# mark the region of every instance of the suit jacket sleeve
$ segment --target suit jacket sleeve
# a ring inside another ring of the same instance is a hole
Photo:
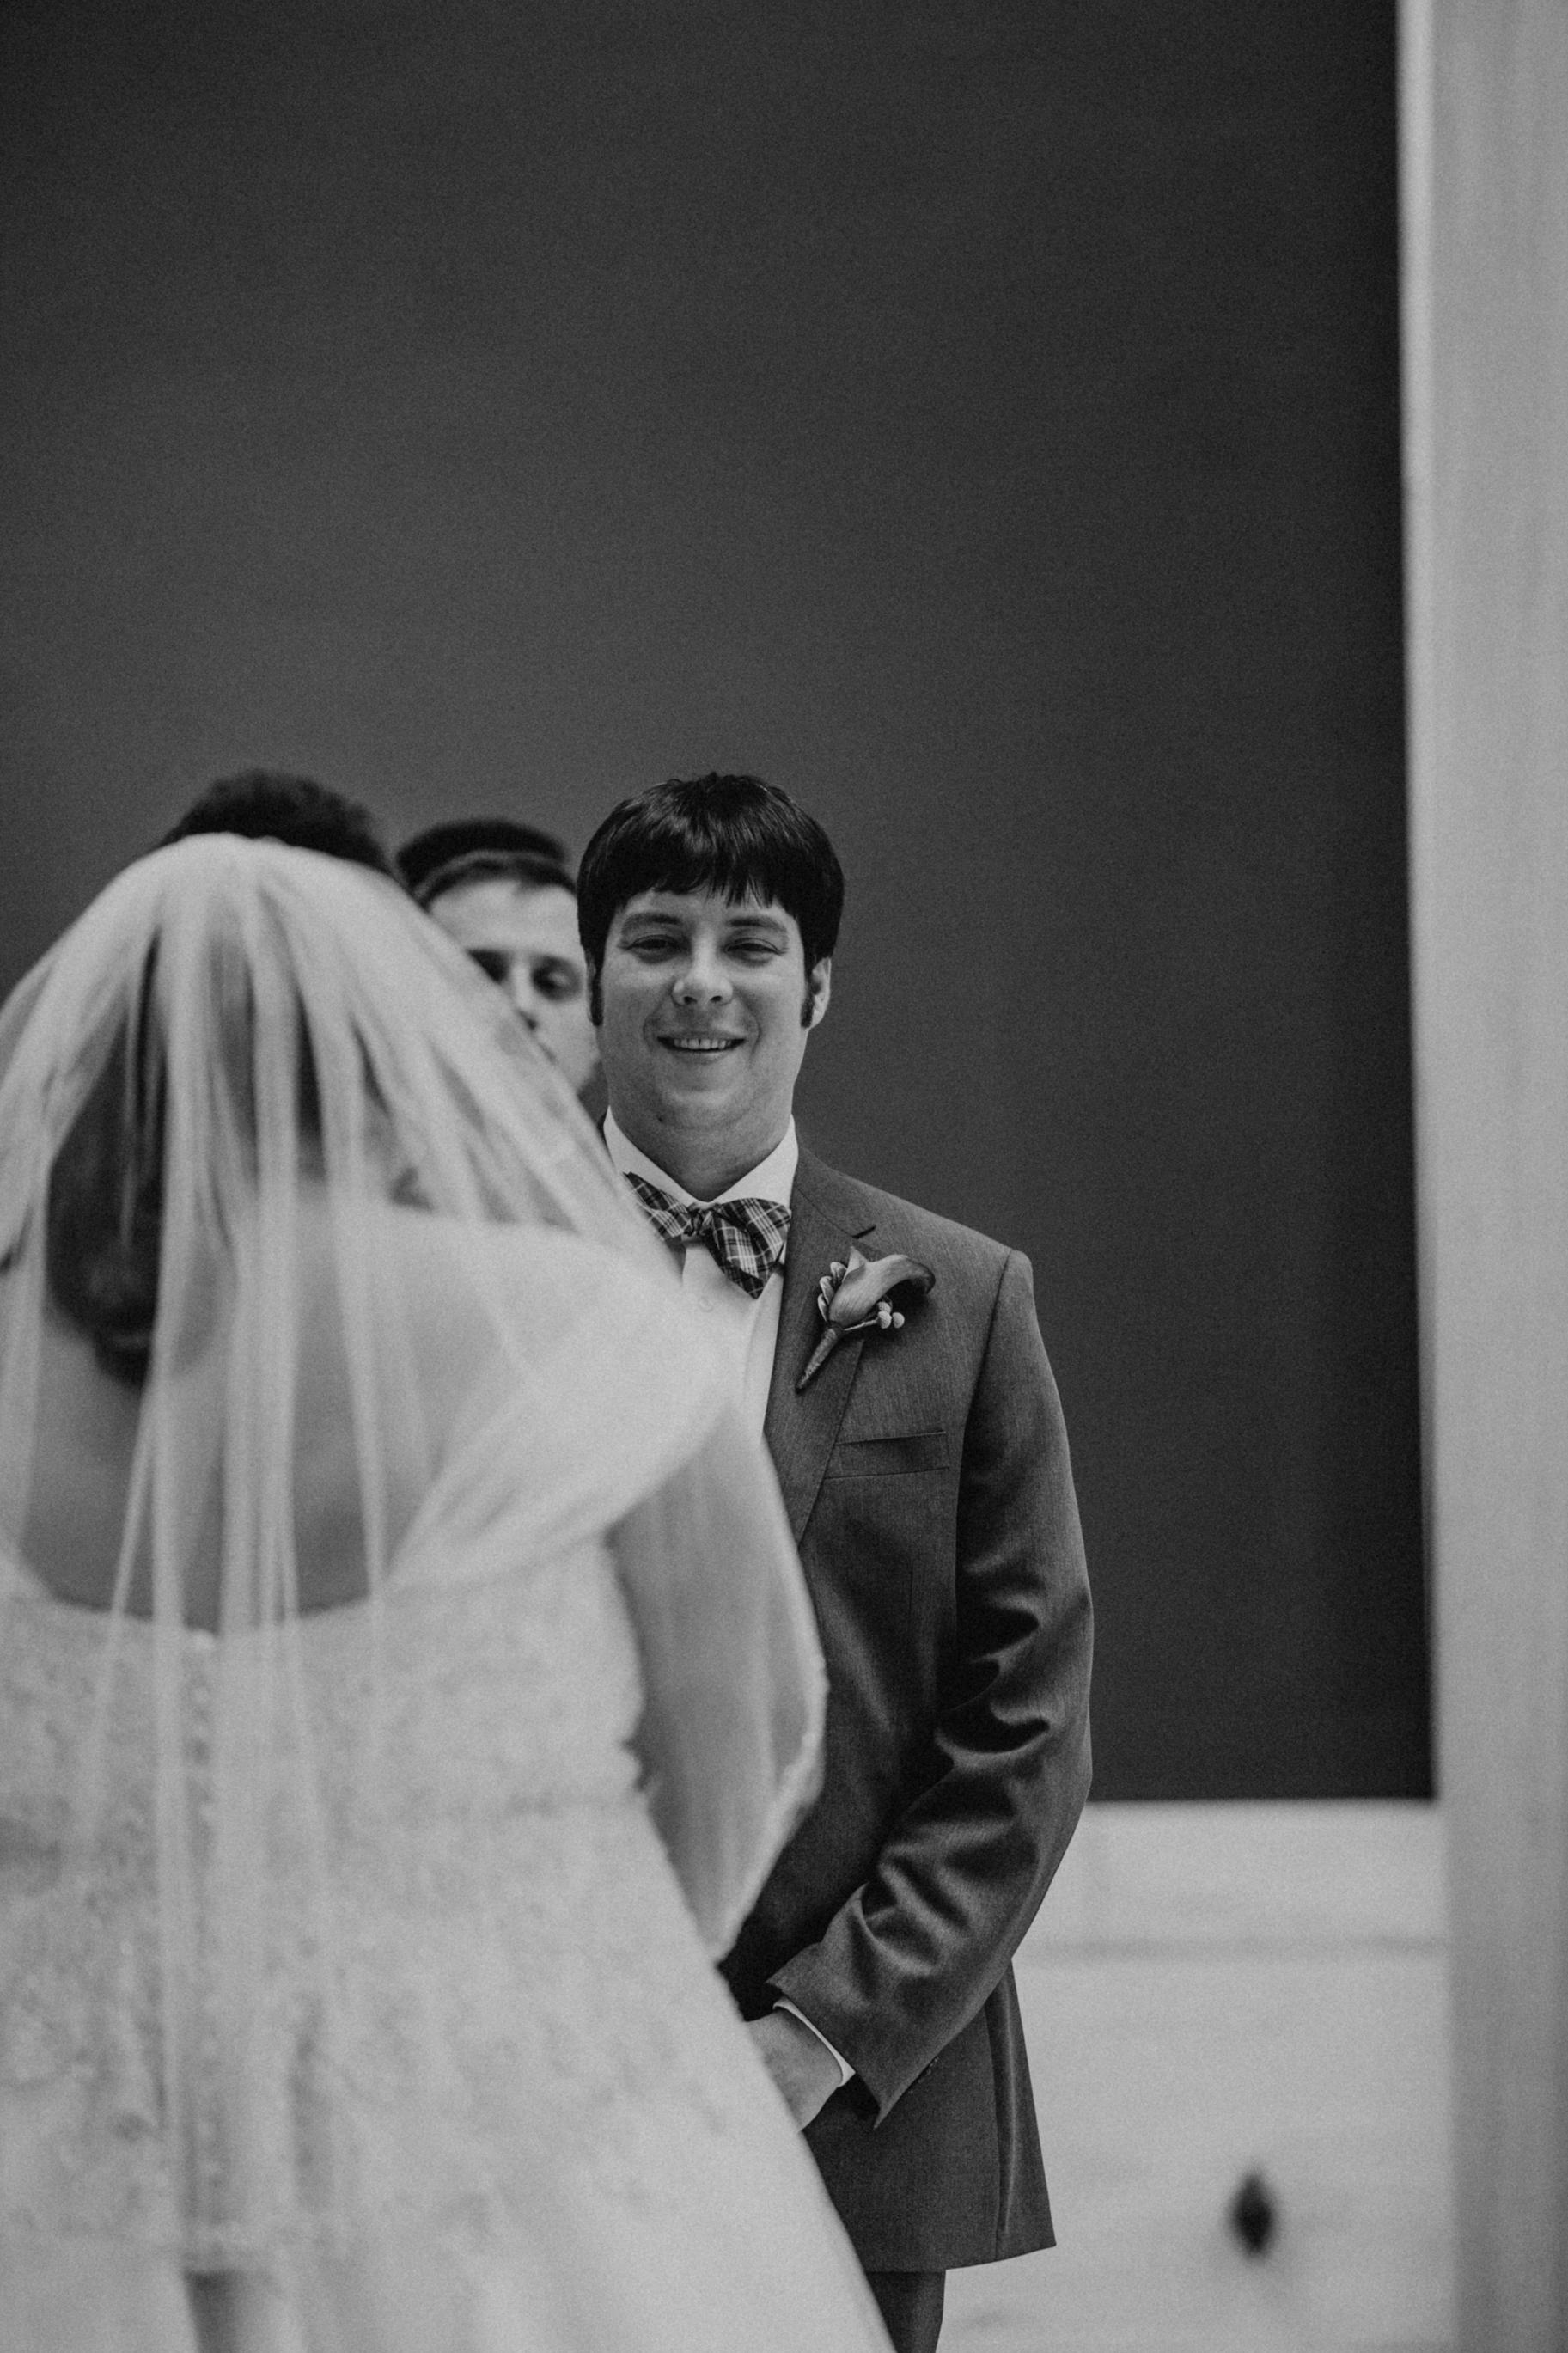
[[[834,1915],[819,1941],[793,1957],[770,1980],[851,2063],[878,2104],[879,2121],[981,2008],[1000,1980],[1067,1848],[1088,1791],[1091,1609],[1061,1409],[1035,1314],[1029,1261],[1010,1252],[1002,1275],[963,1436],[958,1504],[954,1637],[924,1770],[868,1877]]]

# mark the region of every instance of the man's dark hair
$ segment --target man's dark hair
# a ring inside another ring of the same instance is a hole
[[[401,883],[402,878],[365,807],[308,778],[257,768],[214,782],[160,840],[159,848],[199,834],[230,834],[254,839],[269,839],[357,863]]]
[[[563,843],[547,832],[504,818],[457,819],[431,827],[403,844],[396,857],[406,887],[420,905],[427,909],[447,892],[468,883],[501,876],[529,889],[555,888],[576,891]]]
[[[835,951],[846,889],[840,862],[823,827],[783,791],[752,776],[712,774],[699,778],[670,780],[621,802],[604,821],[584,849],[578,873],[579,929],[583,946],[596,976],[601,968],[610,925],[618,909],[647,891],[715,892],[735,904],[749,897],[781,906],[799,925],[807,971]]]

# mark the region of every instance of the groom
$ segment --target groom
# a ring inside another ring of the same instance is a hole
[[[769,1443],[819,1622],[830,1683],[824,1795],[778,1861],[722,1969],[772,2076],[800,2126],[868,2274],[898,2353],[931,2353],[940,2330],[945,2272],[1053,2243],[1011,1958],[1069,1841],[1089,1786],[1089,1599],[1060,1408],[1035,1317],[1028,1261],[1013,1250],[826,1167],[796,1141],[792,1095],[809,1035],[826,1012],[844,880],[827,835],[784,794],[751,777],[715,776],[655,787],[613,810],[582,858],[578,908],[609,1095],[608,1150],[680,1261],[683,1284],[731,1356],[737,1394]],[[902,1324],[865,1312],[802,1387],[823,1332],[818,1286],[833,1267],[899,1257],[920,1263],[889,1302]]]

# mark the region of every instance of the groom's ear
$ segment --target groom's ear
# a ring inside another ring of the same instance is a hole
[[[588,987],[588,1009],[591,1022],[595,1028],[602,1027],[604,1018],[603,990],[600,966],[593,958],[585,955],[584,958]]]
[[[831,994],[831,957],[824,957],[812,966],[807,980],[807,989],[802,1008],[802,1027],[809,1029],[818,1026],[826,1012]]]

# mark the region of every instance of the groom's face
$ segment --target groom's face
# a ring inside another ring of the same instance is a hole
[[[656,1139],[680,1134],[726,1140],[746,1166],[765,1156],[788,1127],[795,1085],[809,1033],[827,1008],[831,969],[826,958],[808,975],[798,924],[781,906],[748,899],[736,904],[713,892],[642,892],[618,910],[610,926],[600,979],[602,1004],[601,1050],[612,1106],[622,1127],[657,1159]]]

